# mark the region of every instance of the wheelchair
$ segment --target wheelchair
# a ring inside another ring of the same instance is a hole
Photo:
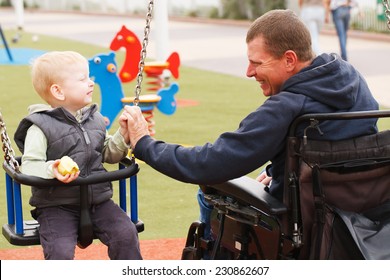
[[[348,113],[316,114],[303,115],[293,122],[288,133],[286,156],[285,184],[283,201],[279,201],[267,192],[265,186],[255,180],[245,176],[219,184],[200,186],[208,203],[213,206],[211,217],[212,240],[204,238],[205,224],[197,220],[190,225],[185,246],[182,252],[182,259],[266,259],[270,260],[335,259],[373,259],[377,260],[390,259],[390,130],[381,131],[375,134],[338,141],[320,141],[296,136],[297,128],[318,128],[318,124],[323,121],[348,121],[353,119],[390,117],[390,111],[379,110]]]
[[[125,157],[119,164],[117,170],[110,171],[96,174],[85,177],[79,177],[75,180],[66,184],[54,179],[44,179],[35,176],[25,175],[14,168],[10,162],[4,160],[3,168],[5,170],[6,182],[7,223],[2,226],[2,233],[9,243],[18,246],[40,245],[39,228],[39,223],[35,220],[24,220],[23,215],[23,201],[21,188],[28,186],[42,187],[59,186],[67,187],[72,186],[80,186],[80,219],[79,226],[78,247],[83,249],[89,246],[95,237],[93,232],[92,223],[90,218],[88,202],[88,185],[106,182],[119,181],[119,205],[123,211],[127,212],[127,189],[129,189],[129,204],[130,208],[129,215],[132,221],[136,226],[138,232],[144,231],[144,223],[138,219],[137,176],[136,176],[139,171],[139,167],[135,160]],[[20,163],[20,156],[15,159]],[[129,178],[129,184],[126,183]]]

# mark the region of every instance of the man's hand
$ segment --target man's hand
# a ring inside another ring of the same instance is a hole
[[[139,140],[143,137],[147,135],[150,135],[148,127],[148,124],[143,115],[141,109],[137,106],[130,106],[126,105],[124,108],[124,113],[127,118],[127,124],[128,132],[130,140],[131,147],[134,148]]]
[[[272,177],[267,176],[267,175],[266,171],[262,172],[256,179],[258,181],[263,184],[267,186],[269,186],[270,183],[272,179]]]

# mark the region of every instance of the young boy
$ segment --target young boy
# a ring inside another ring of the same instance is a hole
[[[33,105],[29,107],[29,115],[22,120],[15,134],[15,141],[23,155],[21,167],[23,173],[44,178],[56,178],[65,183],[71,182],[78,177],[106,171],[103,166],[102,162],[113,163],[119,162],[128,152],[129,137],[127,132],[126,117],[123,113],[119,118],[119,130],[112,136],[108,135],[103,117],[99,112],[96,104],[91,105],[94,83],[89,77],[89,67],[87,59],[78,53],[70,51],[59,52],[55,51],[46,53],[36,59],[32,65],[32,83],[37,93],[48,105]],[[40,239],[43,249],[45,259],[73,259],[78,235],[80,199],[79,186],[67,187],[40,188],[32,187],[32,195],[29,203],[36,208],[32,211],[40,225]],[[138,235],[136,228],[127,215],[112,199],[113,192],[111,182],[88,186],[91,218],[95,235],[107,246],[110,259],[142,259],[139,246]],[[62,156],[68,156],[76,162],[79,168],[79,172],[63,175],[57,170]]]

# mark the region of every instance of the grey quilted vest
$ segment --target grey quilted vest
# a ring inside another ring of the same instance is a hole
[[[37,125],[43,132],[46,137],[48,142],[47,154],[47,160],[54,160],[66,155],[71,157],[78,165],[80,169],[80,176],[84,177],[95,173],[106,172],[102,162],[102,154],[106,133],[106,127],[102,115],[98,112],[96,104],[84,110],[82,119],[79,123],[75,117],[63,108],[59,108],[33,113],[22,120],[15,133],[15,141],[19,149],[23,153],[25,139],[28,128],[33,124]],[[80,195],[79,186],[72,187],[62,187],[40,188],[32,187],[32,195],[30,199],[30,205],[37,207],[43,207],[65,205],[72,205],[77,206],[80,202]],[[113,193],[111,183],[103,183],[89,186],[89,201],[91,205],[98,204],[111,198]]]

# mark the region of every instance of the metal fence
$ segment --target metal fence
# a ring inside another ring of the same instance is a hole
[[[351,27],[353,29],[366,31],[373,32],[389,32],[386,21],[387,22],[385,14],[385,9],[382,0],[358,0],[359,4],[359,7],[352,10]]]
[[[137,13],[146,9],[148,0],[61,0],[55,1],[49,0],[24,0],[25,6],[47,10],[70,10],[87,12],[118,13]],[[373,32],[389,32],[386,22],[382,0],[357,0],[359,7],[352,10],[351,29]],[[220,0],[193,0],[189,1],[177,0],[166,0],[169,6],[168,12],[173,13],[180,11],[184,15],[188,14],[188,9],[194,10],[195,8],[202,9],[206,5],[214,7],[220,7]],[[297,0],[285,0],[286,7],[295,9],[297,5]]]

